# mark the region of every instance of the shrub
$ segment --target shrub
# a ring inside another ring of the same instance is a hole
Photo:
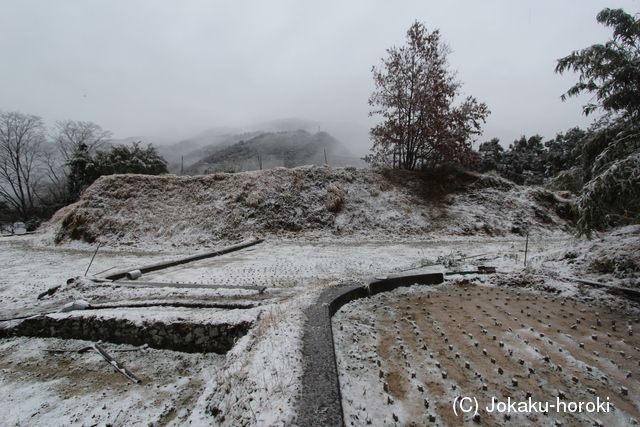
[[[344,202],[345,197],[347,192],[339,183],[333,183],[328,186],[327,191],[328,191],[326,204],[329,212],[339,212]]]

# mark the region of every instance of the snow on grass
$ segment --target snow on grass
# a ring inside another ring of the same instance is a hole
[[[417,173],[379,169],[358,169],[307,166],[291,169],[280,168],[231,174],[219,173],[196,177],[175,176],[117,175],[101,177],[86,191],[78,202],[59,211],[43,229],[42,244],[67,243],[76,240],[99,242],[112,246],[205,247],[260,236],[271,236],[299,238],[324,238],[347,237],[377,239],[396,238],[436,238],[440,236],[493,236],[524,235],[525,230],[547,235],[566,235],[568,225],[560,216],[571,203],[543,189],[517,186],[496,176],[465,174],[460,176],[426,177]]]
[[[211,425],[213,418],[216,425],[235,426],[264,425],[290,425],[295,415],[294,405],[301,386],[300,381],[302,373],[302,342],[304,319],[303,312],[306,307],[315,302],[323,287],[314,287],[277,306],[270,306],[264,310],[256,327],[240,340],[228,354],[225,366],[208,386],[198,402],[197,408],[189,420],[194,425]]]
[[[42,387],[24,372],[53,359],[41,349],[52,345],[75,346],[74,340],[23,338],[0,340],[0,363],[10,354],[0,386],[14,399],[0,413],[14,424],[43,425],[45,418],[64,425],[142,425],[167,423],[177,425],[273,425],[294,423],[302,369],[303,309],[313,302],[323,287],[351,279],[443,263],[454,271],[475,270],[479,264],[498,267],[499,275],[452,276],[459,280],[490,287],[516,285],[586,300],[598,300],[623,310],[633,309],[633,303],[562,278],[568,275],[599,279],[634,280],[633,264],[615,261],[610,274],[594,268],[596,259],[632,260],[638,232],[632,230],[591,242],[571,237],[559,214],[569,202],[543,190],[519,187],[495,177],[478,177],[433,199],[423,195],[425,182],[408,175],[403,186],[380,171],[310,167],[197,177],[105,177],[87,192],[82,200],[58,213],[40,235],[0,239],[3,254],[0,293],[2,316],[57,311],[64,303],[81,297],[95,303],[166,301],[256,301],[263,305],[251,311],[259,314],[255,327],[224,357],[209,354],[190,361],[195,355],[159,350],[122,356],[126,366],[154,380],[150,394],[134,392],[132,384],[124,391],[96,375],[86,384],[48,376]],[[89,275],[106,270],[120,270],[190,255],[253,236],[268,238],[264,244],[222,256],[143,275],[141,281],[174,282],[268,286],[268,290],[259,297],[254,291],[159,288],[118,288],[97,284],[65,284],[68,278],[83,275],[98,242],[108,244],[96,256]],[[192,315],[206,323],[204,311],[181,309],[127,309],[104,310],[102,314],[140,320],[158,316],[170,319]],[[79,375],[87,355],[71,354],[55,358],[57,374],[71,366]],[[55,295],[37,301],[36,295],[56,285],[63,285]],[[336,204],[330,195],[343,197],[339,212],[331,212],[327,204]],[[87,389],[86,397],[72,397],[77,384]],[[525,231],[529,231],[527,266],[524,270]],[[396,416],[407,420],[410,409],[398,409]],[[119,399],[130,398],[130,403],[121,403],[110,395],[115,390]],[[364,336],[368,330],[363,323],[355,325]],[[372,357],[366,350],[359,357]],[[62,245],[50,245],[57,238]]]
[[[563,271],[568,275],[597,280],[627,287],[638,287],[640,279],[640,224],[621,228],[605,234],[591,240],[584,239],[569,247],[560,247],[546,254],[538,259],[534,260],[540,267],[556,271]]]
[[[21,337],[0,340],[0,392],[3,397],[3,403],[0,407],[0,424],[9,426],[53,426],[108,425],[116,426],[135,425],[181,425],[205,384],[211,379],[224,360],[224,356],[212,353],[204,354],[189,354],[148,348],[132,352],[118,352],[132,347],[105,343],[102,347],[140,379],[142,384],[134,384],[117,372],[96,353],[92,351],[80,354],[76,352],[55,353],[44,349],[61,349],[78,350],[91,344],[87,341]]]

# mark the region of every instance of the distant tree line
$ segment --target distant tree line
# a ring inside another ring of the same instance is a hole
[[[521,184],[545,184],[555,189],[572,191],[578,195],[579,232],[589,234],[594,230],[599,230],[640,221],[640,19],[619,9],[606,8],[597,15],[597,21],[613,29],[613,38],[604,44],[597,44],[571,54],[558,60],[555,71],[561,74],[567,71],[579,72],[579,81],[562,96],[562,100],[585,93],[594,94],[592,101],[583,106],[583,113],[588,116],[598,110],[604,113],[586,130],[574,128],[543,144],[540,136],[519,139],[503,151],[495,139],[480,145],[480,160],[476,168],[481,171],[495,170],[503,176]]]
[[[499,140],[493,139],[480,145],[478,152],[471,150],[472,138],[480,133],[480,125],[489,113],[487,106],[471,97],[456,105],[454,101],[461,85],[447,68],[448,47],[440,41],[438,30],[430,33],[418,21],[407,31],[407,45],[399,48],[393,47],[387,50],[388,56],[379,68],[372,68],[375,89],[368,102],[373,108],[369,115],[382,115],[383,121],[370,130],[373,141],[372,153],[364,159],[372,164],[411,170],[429,168],[441,165],[468,166],[482,172],[494,171],[518,184],[533,185],[548,185],[556,189],[570,190],[578,194],[579,232],[588,234],[592,231],[640,221],[640,18],[621,9],[606,8],[597,15],[597,22],[613,29],[613,38],[604,44],[597,44],[573,53],[557,61],[555,72],[561,74],[571,70],[579,74],[579,80],[560,98],[565,99],[585,93],[594,95],[583,108],[585,116],[600,111],[604,114],[585,131],[575,127],[545,142],[541,136],[522,137],[504,149]]]
[[[555,139],[543,142],[543,136],[535,135],[528,138],[524,136],[513,142],[505,151],[498,138],[479,144],[479,157],[472,169],[484,173],[493,171],[514,182],[521,185],[546,185],[561,172],[566,171],[578,165],[578,150],[587,132],[577,127],[563,133],[558,134]],[[576,192],[579,188],[565,188]]]
[[[69,120],[56,122],[53,129],[48,130],[41,117],[17,112],[0,112],[0,226],[11,229],[13,222],[23,222],[28,230],[35,229],[40,222],[48,218],[58,209],[78,200],[84,190],[101,176],[117,173],[132,173],[155,174],[167,173],[167,163],[150,144],[147,148],[140,148],[140,141],[131,145],[112,145],[110,132],[91,122]]]

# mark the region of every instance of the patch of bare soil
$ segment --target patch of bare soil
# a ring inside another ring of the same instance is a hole
[[[488,425],[629,425],[640,418],[640,348],[640,320],[604,307],[554,295],[504,287],[443,285],[435,287],[415,287],[354,302],[344,307],[333,319],[346,425]],[[537,402],[541,405],[507,407],[491,412],[496,402]],[[466,397],[463,408],[478,407],[478,418],[473,421],[474,411],[454,413],[454,403]],[[590,411],[599,402],[600,412]],[[572,405],[583,402],[582,411]]]

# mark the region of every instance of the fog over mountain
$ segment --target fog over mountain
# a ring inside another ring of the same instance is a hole
[[[367,132],[380,118],[369,116],[368,99],[374,88],[371,67],[378,66],[388,47],[404,45],[407,30],[414,21],[422,22],[431,31],[440,29],[443,41],[451,46],[450,69],[458,72],[462,94],[474,96],[492,110],[479,142],[497,137],[506,145],[523,135],[540,134],[548,138],[577,125],[587,127],[594,117],[583,117],[581,107],[589,96],[561,102],[559,97],[578,80],[576,74],[554,75],[556,60],[595,43],[604,43],[611,37],[611,30],[595,22],[597,13],[606,7],[622,8],[633,14],[640,10],[639,4],[633,0],[550,1],[462,0],[455,2],[408,0],[400,3],[377,0],[302,2],[292,0],[232,2],[187,0],[181,1],[126,2],[61,0],[57,1],[0,1],[0,48],[4,54],[0,67],[1,110],[41,115],[50,127],[58,120],[92,121],[122,140],[128,137],[164,146],[193,138],[210,128],[231,127],[229,134],[256,131],[278,131],[252,125],[284,117],[304,117],[310,122],[300,129],[310,132],[327,131],[360,157],[369,149]]]
[[[361,158],[371,149],[367,129],[352,123],[333,123],[290,117],[236,128],[226,127],[211,128],[187,138],[181,140],[144,136],[112,140],[114,144],[127,144],[140,141],[143,145],[152,144],[169,163],[169,170],[173,173],[202,173],[208,169],[212,171],[219,170],[232,171],[259,169],[258,156],[262,157],[263,169],[279,166],[293,167],[311,164],[324,164],[327,154],[327,163],[333,166],[362,165]],[[246,143],[244,147],[230,148],[241,142]],[[285,156],[285,151],[292,152]],[[215,154],[219,156],[208,159]]]
[[[303,130],[291,131],[262,133],[248,140],[242,140],[234,144],[219,148],[209,155],[203,158],[188,168],[187,172],[191,174],[218,172],[234,172],[281,167],[292,168],[297,166],[331,164],[335,166],[357,163],[362,163],[356,158],[338,141],[326,132],[317,132],[313,134]]]

